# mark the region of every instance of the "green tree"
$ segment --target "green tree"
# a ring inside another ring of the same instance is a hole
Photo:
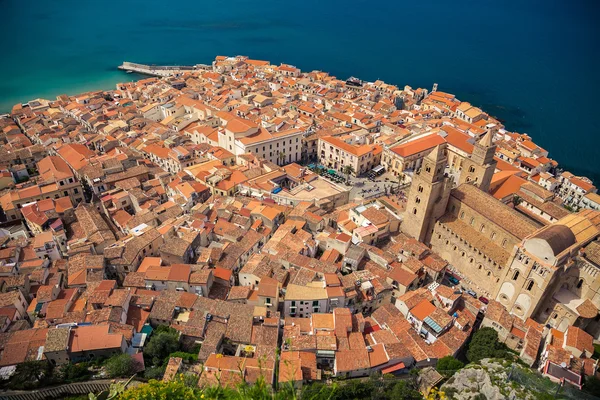
[[[352,165],[345,165],[343,168],[343,172],[346,176],[346,180],[348,183],[349,179],[349,176],[355,173],[355,171]]]
[[[395,383],[391,389],[388,393],[388,398],[391,399],[414,400],[421,400],[424,398],[421,394],[416,388],[412,382],[407,380],[403,380]]]
[[[163,364],[165,359],[171,354],[179,350],[179,335],[177,331],[168,327],[158,327],[150,339],[148,343],[144,348],[144,356],[147,363],[154,366],[158,366]]]
[[[467,351],[467,359],[471,362],[477,362],[485,358],[506,358],[508,354],[506,346],[498,341],[498,333],[492,328],[486,327],[480,329],[474,334]]]
[[[593,376],[590,376],[585,378],[585,384],[583,388],[585,392],[597,397],[600,397],[600,381],[597,377]]]
[[[76,364],[68,363],[60,367],[60,375],[62,379],[67,382],[76,382],[86,380],[91,376],[91,374],[88,368],[88,364],[84,362]]]
[[[145,369],[144,373],[144,377],[147,379],[155,379],[159,380],[163,378],[165,372],[166,366],[167,365],[163,365],[161,366],[149,367]]]
[[[447,356],[438,360],[437,367],[437,371],[446,377],[450,377],[457,371],[464,367],[464,363],[451,356]]]
[[[108,375],[113,378],[116,377],[125,377],[129,376],[133,374],[135,370],[135,363],[132,357],[128,354],[124,353],[125,354],[116,355],[110,358],[105,362],[104,366]]]
[[[14,373],[10,380],[9,385],[12,389],[27,390],[33,389],[43,385],[50,377],[52,372],[50,364],[46,361],[28,361],[17,365]]]
[[[165,382],[154,380],[150,380],[147,384],[139,385],[124,392],[119,398],[121,400],[144,400],[167,399],[190,400],[200,399],[201,393],[199,389],[186,386],[183,379],[174,379],[173,381]]]

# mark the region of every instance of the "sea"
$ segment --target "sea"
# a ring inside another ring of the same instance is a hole
[[[28,0],[0,0],[0,113],[9,111],[15,103],[98,89],[112,89],[116,83],[140,78],[115,69],[124,61],[155,64],[185,64],[210,63],[216,55],[247,55],[252,58],[293,64],[304,70],[324,70],[344,79],[352,76],[371,81],[379,79],[398,85],[430,88],[438,82],[439,90],[454,93],[459,99],[473,103],[503,121],[508,129],[528,134],[567,170],[600,181],[600,125],[598,108],[600,101],[600,0],[594,0],[312,0],[296,1],[274,0],[188,0],[168,1],[146,0]]]

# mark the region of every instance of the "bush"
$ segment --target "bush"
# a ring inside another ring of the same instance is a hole
[[[467,359],[471,362],[477,362],[485,358],[506,358],[510,356],[506,346],[498,341],[498,333],[492,328],[486,327],[480,329],[474,334],[467,351]]]
[[[154,366],[159,366],[163,364],[165,359],[167,359],[170,354],[179,351],[179,333],[175,330],[169,327],[163,326],[159,326],[151,337],[148,343],[144,347],[144,357],[147,364]]]
[[[199,389],[186,386],[182,379],[176,379],[169,382],[165,382],[154,380],[150,380],[148,384],[139,385],[133,388],[127,390],[118,398],[121,400],[143,400],[166,399],[195,400],[200,398],[200,393]]]
[[[29,361],[17,365],[15,372],[11,378],[8,386],[13,389],[24,390],[29,390],[37,388],[44,385],[50,378],[52,373],[52,369],[49,363],[45,361]]]
[[[105,362],[104,366],[107,373],[111,378],[120,377],[127,377],[132,375],[135,371],[135,363],[132,357],[128,354],[124,353],[124,354],[117,355],[110,358]]]
[[[162,365],[164,366],[158,366],[147,368],[145,369],[144,373],[144,377],[147,379],[156,379],[158,380],[163,378],[165,372],[166,366],[167,365]]]
[[[169,358],[174,357],[180,357],[185,362],[193,363],[197,362],[198,357],[197,353],[187,353],[182,351],[178,351],[173,353],[172,353],[165,359],[165,363],[168,363]]]
[[[90,371],[88,369],[88,364],[84,362],[76,364],[69,363],[60,367],[60,374],[63,381],[70,382],[74,382],[83,381],[89,379],[91,375]]]
[[[443,375],[448,378],[452,376],[457,371],[464,367],[464,363],[451,356],[447,356],[438,360],[438,362],[436,367],[437,371]]]

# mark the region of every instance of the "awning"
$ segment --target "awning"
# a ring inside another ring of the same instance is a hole
[[[382,374],[385,374],[390,373],[404,369],[405,367],[404,363],[401,362],[399,363],[383,369],[381,370]]]

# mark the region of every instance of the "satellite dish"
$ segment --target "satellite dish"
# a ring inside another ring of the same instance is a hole
[[[566,362],[562,362],[561,365],[562,368],[565,369],[566,369],[567,365]]]

